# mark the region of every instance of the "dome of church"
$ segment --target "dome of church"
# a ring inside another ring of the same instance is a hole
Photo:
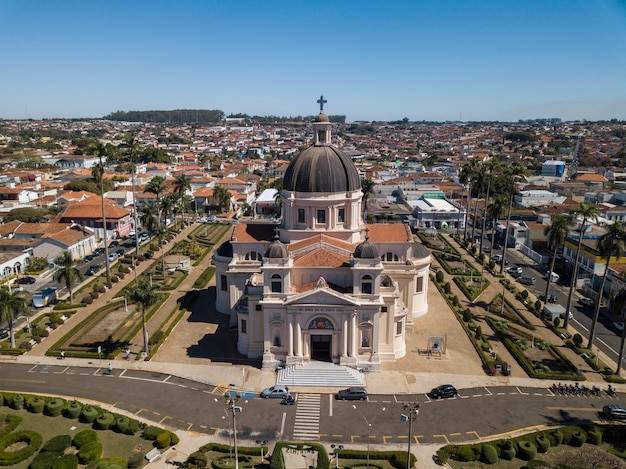
[[[286,245],[282,243],[279,239],[275,239],[268,247],[264,257],[270,259],[289,259],[289,253]]]
[[[304,150],[292,160],[286,171],[283,183],[283,188],[288,191],[307,192],[340,192],[355,191],[361,189],[361,183],[359,175],[351,159],[338,149],[330,145],[314,145]]]
[[[230,241],[227,241],[220,245],[217,250],[217,253],[219,256],[232,258],[233,256],[233,247]]]
[[[316,122],[330,122],[330,121],[327,115],[322,111],[320,111],[320,112],[316,117],[314,120]]]
[[[379,254],[377,248],[366,239],[365,241],[357,246],[354,252],[354,257],[362,259],[379,259]]]

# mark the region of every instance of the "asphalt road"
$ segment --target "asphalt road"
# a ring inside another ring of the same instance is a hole
[[[357,444],[407,444],[408,424],[400,418],[407,413],[404,403],[420,403],[419,414],[413,425],[415,442],[443,444],[450,442],[464,442],[542,425],[557,425],[601,420],[601,408],[608,403],[626,404],[626,396],[610,397],[604,392],[601,397],[555,396],[547,388],[524,388],[504,386],[459,389],[459,398],[433,401],[426,395],[370,395],[367,401],[336,401],[331,394],[296,394],[296,405],[284,406],[276,399],[264,399],[251,395],[242,397],[237,403],[243,410],[236,414],[238,437],[243,440],[310,439],[297,436],[306,433],[319,434],[320,441]],[[116,369],[108,376],[105,362],[92,364],[100,367],[65,366],[60,359],[58,366],[2,364],[0,368],[0,389],[7,391],[43,393],[98,401],[172,428],[211,434],[228,435],[232,420],[219,389],[166,374]]]

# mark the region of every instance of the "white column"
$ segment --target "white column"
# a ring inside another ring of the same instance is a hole
[[[270,322],[267,317],[266,311],[263,311],[263,330],[264,338],[263,336],[264,349],[264,353],[270,352],[272,343],[273,343],[273,338],[271,337]]]
[[[341,346],[342,352],[342,356],[346,357],[348,354],[348,320],[346,316],[344,316],[342,323],[342,335],[341,333],[342,341]]]
[[[289,315],[288,318],[288,356],[293,356],[293,327],[291,315]]]
[[[302,337],[301,326],[299,322],[296,322],[295,327],[295,352],[296,356],[301,357],[302,357]]]
[[[357,354],[357,336],[356,313],[352,313],[350,320],[350,356],[355,357]]]

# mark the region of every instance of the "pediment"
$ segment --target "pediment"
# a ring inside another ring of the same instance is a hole
[[[296,305],[300,304],[305,305],[317,304],[322,305],[353,306],[357,306],[359,303],[350,296],[340,293],[328,288],[317,288],[313,290],[297,294],[288,299],[284,304],[291,305]]]

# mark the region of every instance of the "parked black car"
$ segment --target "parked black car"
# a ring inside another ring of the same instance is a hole
[[[119,246],[119,241],[115,240],[113,241],[109,244],[109,248],[114,248],[118,246]]]
[[[23,276],[25,277],[20,277],[17,281],[18,284],[33,284],[37,281],[36,280],[34,277],[30,276]]]
[[[8,328],[6,327],[2,328],[0,328],[0,339],[4,339],[8,337],[10,333]]]
[[[454,397],[458,395],[458,393],[456,389],[453,385],[449,384],[445,384],[432,389],[428,395],[430,398],[435,399],[449,398]]]
[[[367,400],[367,391],[362,387],[352,387],[340,391],[336,393],[335,398],[338,400]]]

